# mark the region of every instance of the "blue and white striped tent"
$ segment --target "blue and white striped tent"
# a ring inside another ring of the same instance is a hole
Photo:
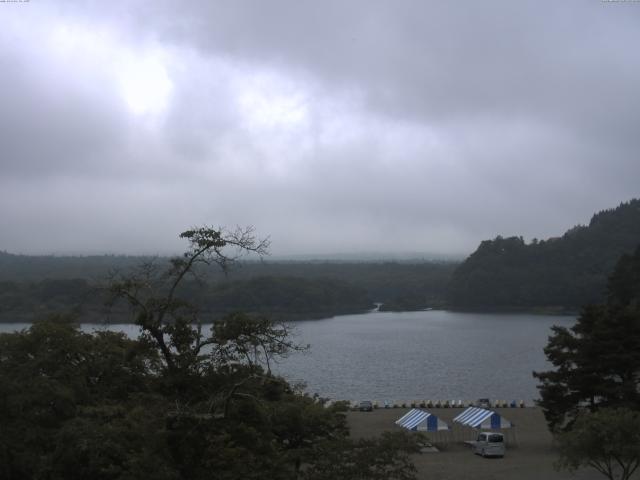
[[[486,409],[475,407],[469,407],[456,417],[453,420],[453,421],[469,427],[481,429],[504,429],[513,427],[514,425],[509,421],[497,413]]]
[[[418,409],[412,409],[410,411],[395,422],[398,425],[409,430],[418,431],[426,431],[435,432],[445,430],[449,430],[449,426],[443,421],[434,415],[426,411]]]

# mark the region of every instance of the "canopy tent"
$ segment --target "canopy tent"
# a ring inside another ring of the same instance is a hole
[[[516,426],[496,412],[477,407],[469,407],[453,419],[453,421],[469,427],[481,429],[506,429]]]
[[[423,431],[436,432],[444,430],[449,430],[449,425],[434,415],[426,411],[418,409],[411,409],[410,411],[395,422],[398,425],[409,430],[416,431]]]

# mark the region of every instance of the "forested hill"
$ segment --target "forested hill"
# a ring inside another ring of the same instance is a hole
[[[640,199],[634,199],[613,209],[601,211],[593,216],[588,226],[577,226],[567,231],[562,237],[525,243],[522,237],[498,238],[481,242],[480,246],[454,272],[448,288],[448,300],[451,307],[467,309],[533,308],[567,310],[575,310],[588,303],[602,302],[606,294],[607,279],[621,255],[632,253],[640,243]]]
[[[154,259],[154,257],[115,255],[67,256],[39,255],[35,256],[27,255],[18,255],[0,251],[0,281],[22,282],[27,281],[39,281],[43,279],[82,279],[89,280],[105,278],[109,272],[114,270],[125,271],[142,263]]]
[[[365,311],[374,307],[374,302],[383,302],[386,310],[409,310],[444,305],[446,286],[456,264],[449,262],[366,262],[358,263],[336,262],[263,262],[253,261],[240,263],[225,277],[219,270],[211,269],[200,273],[206,284],[199,287],[194,283],[185,282],[183,298],[195,304],[206,314],[215,316],[238,310],[269,315],[282,319],[304,319]],[[26,320],[56,312],[73,310],[81,314],[86,321],[102,321],[107,315],[103,307],[104,301],[96,287],[104,285],[110,271],[130,272],[132,268],[145,262],[152,262],[161,270],[168,266],[168,257],[90,256],[64,257],[15,255],[0,251],[0,321]],[[128,321],[116,312],[110,312],[109,321]]]

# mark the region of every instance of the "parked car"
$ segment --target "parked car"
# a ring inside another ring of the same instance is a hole
[[[477,400],[476,405],[477,407],[484,408],[488,409],[491,408],[491,404],[490,399],[486,398],[481,398]]]
[[[503,434],[491,432],[480,432],[473,446],[475,454],[478,454],[484,457],[492,456],[501,457],[505,456],[505,446]]]
[[[359,405],[359,410],[362,411],[369,412],[373,410],[373,405],[371,401],[361,401]]]

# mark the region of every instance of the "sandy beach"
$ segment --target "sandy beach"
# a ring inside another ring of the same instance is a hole
[[[443,480],[481,480],[514,479],[528,480],[541,479],[565,479],[594,480],[606,478],[594,470],[588,469],[571,474],[565,471],[558,472],[553,465],[557,457],[552,445],[552,437],[548,431],[541,410],[533,407],[519,408],[494,409],[516,425],[516,434],[510,433],[507,438],[507,451],[504,458],[483,458],[472,453],[469,447],[463,443],[463,439],[473,439],[473,433],[470,429],[454,428],[452,436],[456,438],[446,443],[442,434],[437,444],[440,449],[439,453],[427,453],[415,455],[413,459],[418,471],[418,479]],[[348,412],[347,417],[353,438],[359,438],[376,436],[385,431],[400,429],[393,423],[410,409],[377,409],[372,412]],[[428,410],[451,425],[454,417],[460,413],[463,409],[433,408]],[[436,437],[432,434],[430,438],[436,443]],[[637,474],[633,478],[640,478]]]

